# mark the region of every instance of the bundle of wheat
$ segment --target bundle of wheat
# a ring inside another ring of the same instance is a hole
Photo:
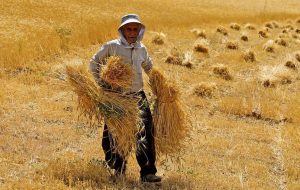
[[[123,63],[123,61],[120,57],[116,56],[111,56],[106,59],[106,63],[101,70],[100,74],[100,78],[111,86],[112,90],[119,91],[125,90],[131,87],[134,74],[132,67],[132,65],[130,64]]]
[[[273,40],[269,40],[263,45],[263,49],[267,52],[269,52],[274,53],[275,49],[274,42]]]
[[[164,33],[160,32],[161,33],[155,32],[155,34],[152,39],[152,43],[159,45],[161,45],[165,43],[166,35]]]
[[[218,28],[216,29],[217,33],[223,34],[225,37],[226,35],[227,37],[228,33],[227,29],[222,26],[218,26],[220,27],[216,27]]]
[[[235,50],[239,48],[239,43],[236,41],[230,41],[226,42],[226,47],[229,49]]]
[[[218,76],[226,80],[232,80],[233,78],[228,69],[225,65],[221,64],[219,64],[213,67],[213,73]]]
[[[195,43],[194,47],[194,51],[204,53],[208,53],[209,46],[209,42],[205,39],[200,39],[202,40],[197,40]]]
[[[68,80],[71,86],[73,91],[77,94],[78,98],[78,108],[81,116],[84,116],[92,121],[96,121],[100,123],[104,120],[107,124],[110,131],[115,139],[117,143],[116,148],[121,155],[127,156],[131,148],[135,146],[135,136],[137,132],[137,128],[136,126],[139,122],[139,112],[138,108],[137,103],[139,99],[133,96],[124,95],[110,91],[106,91],[99,87],[90,74],[87,70],[82,67],[76,67],[66,66],[66,72],[68,76]]]
[[[190,31],[197,37],[206,38],[207,37],[206,34],[205,30],[202,30],[195,28]]]
[[[231,29],[239,31],[241,27],[240,26],[239,24],[235,23],[231,23],[230,26]]]
[[[268,38],[268,36],[266,32],[262,30],[261,29],[258,33],[260,37],[267,38]]]
[[[244,27],[249,30],[255,30],[257,28],[255,26],[249,23],[244,26]]]
[[[188,133],[188,129],[186,113],[183,109],[183,105],[179,98],[179,91],[175,85],[166,79],[164,75],[157,69],[153,69],[150,75],[150,86],[154,95],[157,97],[156,102],[157,100],[153,115],[155,131],[156,149],[158,154],[166,154],[175,153],[179,151],[183,147],[183,143]]]
[[[241,38],[239,38],[243,41],[248,41],[249,39],[247,34],[246,33],[242,33]]]
[[[287,44],[286,40],[282,39],[283,38],[279,38],[275,40],[275,43],[281,46],[282,46],[286,47],[287,45]]]
[[[245,61],[248,62],[252,62],[256,61],[255,54],[254,52],[250,50],[245,50],[247,51],[243,52],[243,55],[242,55]]]
[[[203,97],[212,98],[213,96],[213,92],[214,92],[216,88],[216,84],[214,83],[209,83],[201,82],[201,83],[195,86],[194,89],[194,94],[196,95],[205,98]]]

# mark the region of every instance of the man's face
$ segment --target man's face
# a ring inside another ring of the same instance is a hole
[[[140,24],[136,23],[129,23],[123,26],[123,34],[125,38],[129,44],[134,43],[136,42],[139,32],[140,28]]]

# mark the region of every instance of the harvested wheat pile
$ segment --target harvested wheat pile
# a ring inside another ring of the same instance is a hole
[[[204,53],[208,53],[209,49],[209,42],[207,40],[203,39],[200,39],[202,40],[198,40],[195,44],[194,47],[194,51]]]
[[[186,67],[191,69],[191,67],[192,69],[194,65],[193,58],[193,53],[191,52],[186,52],[184,55],[183,62],[182,60],[182,65]]]
[[[171,50],[165,61],[165,63],[167,63],[177,65],[182,65],[183,60],[183,56],[182,55],[179,51],[178,49],[175,48],[171,49]]]
[[[105,91],[97,85],[90,73],[85,69],[81,67],[75,67],[67,66],[66,71],[68,79],[73,91],[78,97],[78,109],[81,115],[91,120],[91,121],[95,120],[100,123],[104,120],[107,124],[110,131],[118,143],[117,142],[116,148],[122,155],[127,156],[131,148],[135,146],[135,136],[137,132],[137,128],[136,126],[139,122],[139,112],[137,104],[138,100],[136,97],[122,95],[118,93],[107,91]]]
[[[300,24],[300,19],[299,17],[296,21],[296,23]]]
[[[160,32],[161,33],[155,32],[153,38],[152,39],[152,43],[159,45],[161,45],[165,43],[166,35],[164,33]]]
[[[228,34],[228,33],[227,29],[222,26],[218,26],[220,27],[217,27],[216,32],[224,35],[225,36],[229,35]]]
[[[249,41],[248,35],[245,33],[242,34],[240,39],[243,41]]]
[[[283,29],[282,32],[284,34],[288,34],[290,32],[286,29]]]
[[[200,37],[206,39],[207,37],[205,30],[196,29],[192,29],[191,31],[196,37]]]
[[[295,31],[295,33],[300,34],[300,29],[297,28]]]
[[[194,94],[198,96],[203,97],[212,98],[213,96],[213,94],[216,89],[217,88],[215,83],[207,83],[203,82],[199,84],[194,87]]]
[[[295,57],[298,62],[300,62],[300,51],[298,51],[294,53]]]
[[[287,62],[286,60],[285,66],[291,69],[295,70],[296,69],[296,65],[290,60],[288,60]]]
[[[277,28],[275,29],[280,28],[280,26],[278,22],[274,21],[272,21],[272,24],[273,28]]]
[[[167,154],[179,152],[182,147],[183,149],[183,143],[188,134],[187,116],[184,110],[183,111],[183,106],[180,100],[180,96],[179,91],[175,85],[169,81],[167,81],[166,77],[157,69],[152,69],[149,79],[151,88],[153,93],[157,98],[156,106],[153,115],[155,131],[154,135],[156,142],[156,150],[158,154]]]
[[[111,86],[112,90],[118,91],[122,91],[130,88],[132,84],[132,81],[134,77],[134,75],[132,67],[130,64],[125,64],[121,58],[117,56],[110,56],[110,57],[106,59],[106,63],[101,70],[100,74],[100,78]]]
[[[247,62],[252,62],[256,61],[255,54],[254,52],[250,50],[245,50],[247,51],[243,52],[243,56],[242,54],[243,59]]]
[[[213,67],[213,73],[219,77],[220,77],[226,80],[232,80],[233,78],[231,74],[229,72],[228,68],[222,64],[220,64]]]
[[[226,44],[226,48],[233,50],[235,50],[239,49],[239,43],[236,41],[228,41]]]
[[[284,29],[286,29],[290,31],[294,30],[294,26],[290,25],[292,24],[288,24],[284,26]]]
[[[266,87],[275,87],[280,84],[288,84],[292,83],[293,77],[294,79],[293,72],[287,68],[283,65],[273,66],[265,65],[260,68],[260,81],[261,81],[263,86]]]
[[[256,28],[253,24],[247,23],[244,27],[249,30],[255,30]]]
[[[271,23],[265,23],[265,25],[264,25],[266,28],[273,29],[273,24]]]
[[[263,49],[267,52],[274,53],[275,49],[274,41],[273,40],[269,40],[263,45]]]
[[[286,40],[282,39],[283,38],[279,38],[275,40],[275,43],[281,46],[286,47],[287,45],[287,44]]]
[[[235,23],[231,23],[230,26],[231,29],[239,31],[241,28],[239,24]]]
[[[267,38],[268,38],[267,32],[266,32],[262,30],[261,29],[258,33],[260,37]]]

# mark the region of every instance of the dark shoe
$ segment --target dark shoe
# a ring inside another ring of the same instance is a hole
[[[156,174],[148,174],[146,175],[141,177],[141,181],[144,182],[154,183],[161,182],[161,179],[163,179],[159,176],[154,175]]]

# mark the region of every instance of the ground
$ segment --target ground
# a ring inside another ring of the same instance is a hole
[[[300,14],[298,8],[300,4],[297,0],[288,0],[283,3],[279,0],[253,2],[249,0],[237,1],[221,1],[191,0],[141,1],[135,0],[128,4],[118,0],[109,3],[103,0],[97,1],[69,0],[65,1],[49,0],[37,1],[25,0],[4,0],[0,5],[0,41],[0,119],[0,189],[281,189],[300,189],[300,121],[299,80],[300,52]],[[191,120],[190,135],[186,139],[186,146],[182,151],[167,158],[159,158],[157,162],[158,174],[164,177],[160,185],[140,184],[139,179],[139,170],[134,154],[130,157],[126,177],[114,181],[103,164],[103,153],[101,147],[102,128],[89,124],[87,120],[78,117],[76,97],[66,81],[64,70],[66,65],[88,65],[89,59],[105,41],[116,38],[119,19],[122,15],[133,12],[139,14],[147,28],[143,41],[153,59],[154,65],[165,73],[169,79],[175,81],[181,92],[181,98],[186,106],[188,115]],[[192,54],[192,68],[180,65],[164,63],[175,47],[180,54]],[[245,61],[244,56],[247,50],[254,52],[256,61]],[[160,31],[166,35],[161,35],[164,44],[156,44],[151,41]],[[191,29],[205,30],[205,39],[192,33]],[[198,43],[207,49],[207,54],[193,49]],[[229,34],[225,36],[216,31],[222,25]],[[270,40],[274,40],[270,45],[273,52],[266,49],[265,44]],[[256,28],[252,31],[244,27],[248,22]],[[260,30],[267,34],[266,38],[259,35]],[[232,42],[234,49],[228,49],[228,42]],[[248,41],[241,40],[242,35],[248,36]],[[233,23],[237,23],[239,30],[233,28]],[[280,43],[282,38],[287,44]],[[285,64],[289,61],[294,64]]]

